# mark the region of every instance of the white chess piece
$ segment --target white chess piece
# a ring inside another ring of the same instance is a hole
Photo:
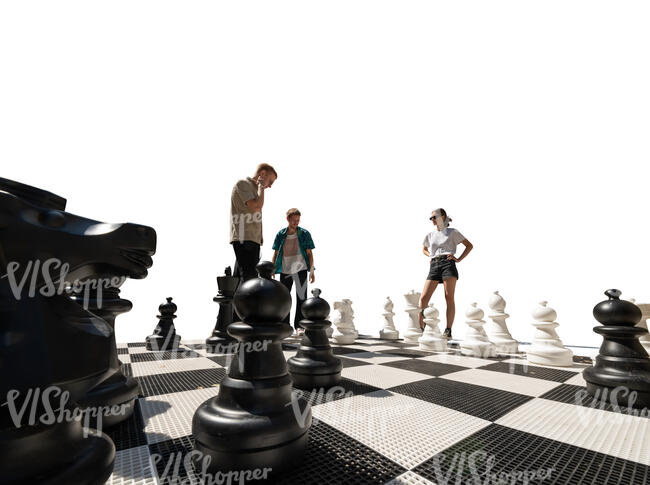
[[[501,354],[514,353],[518,353],[518,342],[513,339],[507,327],[506,320],[510,316],[504,312],[506,305],[505,301],[498,291],[494,291],[488,302],[491,312],[488,316],[492,322],[488,323],[486,331],[490,341],[496,344],[497,352]]]
[[[404,334],[404,342],[417,344],[422,333],[419,322],[419,302],[421,293],[411,290],[410,292],[404,295],[407,303],[406,310],[409,319],[407,328]]]
[[[350,344],[354,343],[358,335],[354,327],[352,317],[353,312],[351,306],[352,302],[348,299],[334,302],[333,307],[336,313],[332,321],[333,324],[336,328],[332,336],[332,341],[338,344]]]
[[[438,318],[439,314],[438,310],[434,306],[431,302],[428,307],[424,311],[424,322],[426,326],[422,335],[419,339],[419,348],[428,351],[438,351],[443,352],[447,350],[447,339],[443,337],[438,326],[440,319]]]
[[[487,322],[483,321],[484,313],[481,309],[477,307],[477,303],[472,303],[465,314],[468,327],[465,338],[460,345],[462,355],[482,357],[494,357],[497,355],[496,346],[489,340],[483,326]]]
[[[383,326],[379,333],[381,339],[390,340],[397,340],[399,337],[399,333],[396,329],[394,323],[393,318],[395,314],[392,310],[394,306],[390,298],[391,297],[387,297],[385,302],[383,306],[384,310],[383,317],[384,321]]]
[[[352,307],[352,301],[348,299],[346,299],[342,300],[348,304],[348,314],[349,312],[348,318],[353,331],[355,335],[355,339],[359,337],[359,334],[354,324],[354,311]]]
[[[527,361],[534,364],[553,366],[573,366],[573,354],[571,350],[565,348],[555,329],[559,324],[555,322],[557,315],[554,309],[547,307],[547,301],[541,301],[538,307],[533,310],[532,315],[535,320],[532,324],[535,328],[532,344],[527,351]]]
[[[631,298],[628,300],[635,304],[641,309],[642,315],[641,319],[637,325],[639,327],[648,330],[647,320],[650,318],[650,304],[647,303],[643,304],[636,304],[636,303],[635,299]],[[640,336],[639,340],[642,345],[650,356],[650,333],[645,333],[647,334]]]

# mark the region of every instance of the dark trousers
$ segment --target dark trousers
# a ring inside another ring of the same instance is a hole
[[[244,281],[257,277],[256,265],[257,265],[260,259],[260,246],[258,243],[251,241],[244,241],[242,242],[236,241],[232,243],[236,258],[236,261],[233,273],[234,276],[239,276]]]
[[[308,274],[307,270],[303,270],[294,275],[281,273],[280,281],[290,292],[295,281],[296,285],[296,309],[294,321],[294,328],[296,329],[301,328],[299,322],[304,318],[301,309],[303,303],[307,297],[307,274]],[[290,322],[290,311],[284,319],[285,324]]]

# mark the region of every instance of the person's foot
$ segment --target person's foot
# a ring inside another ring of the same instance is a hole
[[[452,336],[451,329],[452,328],[446,327],[443,333],[443,337],[447,339],[452,339]]]
[[[300,328],[296,330],[296,334],[297,336],[301,336],[304,335],[304,329],[302,328]]]

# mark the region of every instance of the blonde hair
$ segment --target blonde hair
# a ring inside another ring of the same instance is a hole
[[[296,208],[292,208],[288,210],[286,214],[287,218],[292,217],[290,216],[296,215],[301,216],[301,215],[300,211]]]
[[[444,221],[443,225],[446,229],[452,221],[452,220],[447,214],[444,208],[439,208],[432,211],[434,215],[440,216],[444,216]]]
[[[256,170],[255,175],[259,175],[260,171],[264,170],[273,174],[275,176],[276,180],[278,176],[276,171],[270,164],[266,163],[261,163],[257,166]]]

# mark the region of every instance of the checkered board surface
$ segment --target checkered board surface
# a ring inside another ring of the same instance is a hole
[[[304,461],[273,483],[290,484],[406,484],[415,485],[471,483],[515,483],[568,484],[650,484],[650,419],[646,415],[597,405],[587,398],[575,400],[585,388],[582,372],[598,349],[574,348],[574,365],[570,368],[528,366],[523,353],[488,359],[462,356],[453,340],[447,353],[422,352],[417,345],[361,337],[354,345],[332,347],[343,363],[342,383],[345,393],[302,393],[312,404],[313,422]],[[170,456],[183,456],[192,449],[191,422],[195,409],[204,401],[217,394],[230,362],[228,356],[208,353],[200,342],[183,342],[182,353],[146,351],[143,343],[119,344],[118,349],[125,372],[139,381],[140,394],[133,417],[107,432],[116,444],[117,454],[110,484],[160,484]],[[286,358],[294,355],[299,341],[290,337],[284,344]],[[538,473],[528,483],[518,472]],[[193,475],[186,483],[201,483]],[[153,455],[164,457],[155,465]],[[470,481],[478,475],[480,482]]]

